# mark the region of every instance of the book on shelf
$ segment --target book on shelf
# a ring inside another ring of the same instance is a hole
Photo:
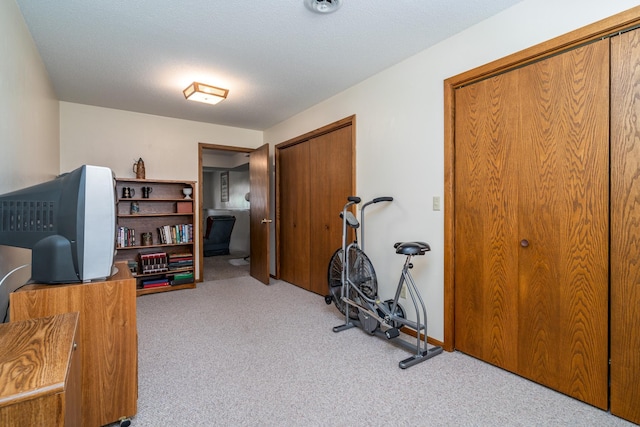
[[[144,274],[159,273],[168,271],[168,260],[166,252],[141,252],[138,254],[140,265],[140,272]]]
[[[168,286],[170,285],[170,281],[167,277],[163,276],[159,276],[157,277],[149,278],[141,280],[140,283],[140,287],[144,289],[160,287],[164,286]]]
[[[143,289],[147,289],[163,287],[170,286],[169,282],[167,281],[160,283],[147,284],[143,284],[142,287]]]
[[[192,271],[188,271],[190,272],[177,273],[173,275],[170,281],[171,286],[172,285],[178,285],[182,284],[193,283],[194,280],[194,276]]]
[[[173,286],[185,284],[189,284],[194,282],[193,278],[185,278],[183,279],[174,279],[170,281],[170,285]]]
[[[177,224],[175,225],[165,225],[157,228],[158,238],[161,244],[172,244],[189,243],[193,242],[193,224]]]
[[[177,254],[169,254],[169,269],[172,270],[185,268],[193,266],[193,255],[190,253],[181,253]]]
[[[193,254],[189,253],[178,253],[174,254],[169,254],[169,258],[170,262],[174,261],[193,260]]]
[[[137,273],[138,271],[138,263],[134,260],[128,260],[127,263],[127,265],[129,269],[132,273]]]
[[[119,226],[117,234],[117,247],[126,247],[135,246],[136,244],[135,229],[123,226]]]

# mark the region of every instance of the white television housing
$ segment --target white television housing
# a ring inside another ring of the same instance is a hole
[[[98,166],[84,165],[74,171],[61,175],[50,181],[5,194],[0,196],[0,245],[32,249],[32,263],[31,282],[51,284],[82,282],[104,279],[112,275],[114,263],[116,228],[116,206],[115,177],[110,168]]]

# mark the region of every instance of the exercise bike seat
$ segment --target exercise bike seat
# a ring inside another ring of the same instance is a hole
[[[395,249],[397,254],[408,255],[423,255],[427,252],[431,250],[429,244],[425,242],[417,241],[412,242],[398,242],[393,245]]]

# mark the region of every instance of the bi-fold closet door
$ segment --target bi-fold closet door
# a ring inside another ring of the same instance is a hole
[[[612,64],[611,87],[611,305],[610,329],[611,363],[610,411],[640,425],[640,193],[640,28],[611,38],[611,58]]]
[[[604,39],[455,90],[455,106],[455,345],[457,349],[601,408],[608,407],[609,145],[609,41]]]
[[[292,143],[286,142],[276,147],[276,167],[278,175],[278,248],[279,278],[315,293],[325,295],[328,291],[327,272],[332,253],[341,246],[342,224],[339,215],[348,197],[355,191],[354,134],[354,116],[330,125]]]

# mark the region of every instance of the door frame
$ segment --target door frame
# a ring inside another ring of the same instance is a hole
[[[213,144],[203,143],[199,142],[198,145],[198,195],[197,212],[195,217],[199,225],[202,224],[203,218],[201,218],[203,206],[203,156],[204,150],[215,150],[249,154],[255,149],[253,148],[232,146]],[[204,275],[204,252],[203,243],[204,227],[198,225],[197,229],[198,229],[199,273],[197,278],[197,282],[202,282]]]
[[[455,350],[455,297],[454,245],[455,239],[454,185],[455,167],[455,92],[457,88],[485,79],[489,78],[593,41],[605,37],[640,26],[640,6],[638,6],[521,51],[449,78],[444,81],[444,230],[444,339],[443,348],[448,351]]]

